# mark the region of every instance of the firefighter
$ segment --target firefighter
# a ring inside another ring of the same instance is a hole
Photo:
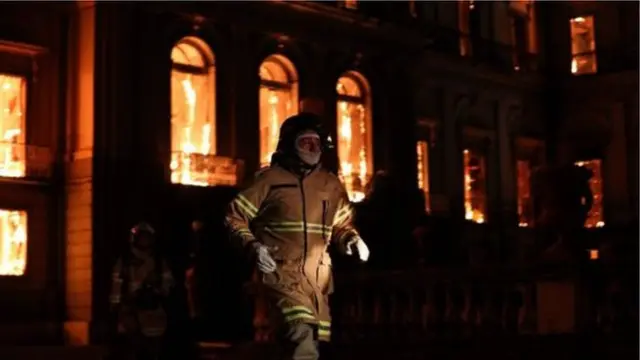
[[[131,359],[157,359],[159,355],[160,341],[165,332],[167,325],[167,315],[163,304],[173,284],[173,278],[165,260],[158,255],[155,242],[155,231],[148,223],[139,223],[130,230],[130,241],[128,250],[118,259],[112,273],[112,286],[110,299],[112,311],[116,319],[118,336],[124,338],[126,344],[124,350]]]
[[[320,160],[323,151],[332,148],[331,138],[323,131],[319,117],[309,113],[301,113],[287,119],[282,125],[276,151],[272,157],[271,165],[257,174],[252,185],[239,193],[229,206],[225,222],[233,239],[245,249],[256,265],[258,277],[263,287],[270,311],[270,325],[275,330],[274,335],[283,352],[282,359],[318,359],[318,341],[329,341],[331,328],[328,297],[332,292],[331,260],[328,251],[329,244],[335,244],[342,253],[349,255],[357,254],[362,262],[368,261],[369,249],[352,225],[352,208],[345,189],[337,177],[321,167]]]

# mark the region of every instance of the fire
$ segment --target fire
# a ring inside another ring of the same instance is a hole
[[[429,191],[429,179],[428,144],[426,141],[418,141],[416,150],[417,152],[417,165],[418,183],[418,187],[424,192],[425,196],[425,208],[427,212],[430,212]]]
[[[337,104],[338,134],[338,150],[340,177],[344,184],[351,201],[356,202],[362,201],[365,196],[365,187],[370,177],[368,145],[367,110],[365,106],[365,99],[359,86],[354,80],[348,77],[342,77],[337,84],[337,91],[340,99]]]
[[[188,75],[181,83],[185,97],[184,99],[187,111],[185,121],[182,125],[180,137],[179,149],[179,153],[173,153],[170,167],[172,172],[171,179],[173,183],[179,183],[187,185],[204,186],[211,185],[208,176],[209,169],[205,167],[201,170],[196,169],[198,157],[193,154],[202,155],[200,158],[212,155],[211,136],[212,126],[208,123],[197,124],[197,115],[198,95],[192,80],[192,75]],[[200,135],[199,147],[195,144],[194,139]]]
[[[298,112],[298,93],[296,80],[296,71],[292,63],[285,57],[281,55],[272,55],[263,61],[259,69],[260,83],[259,95],[260,107],[260,166],[268,166],[271,162],[271,158],[277,147],[279,133],[279,129],[284,120]]]
[[[283,121],[290,115],[288,110],[285,115],[278,112],[279,108],[280,100],[277,92],[269,89],[265,89],[268,95],[267,101],[268,105],[268,136],[266,142],[267,150],[260,163],[264,166],[270,164],[272,156],[276,149],[279,135],[279,128]],[[291,104],[287,104],[287,108],[289,108]]]
[[[464,195],[465,215],[465,219],[478,223],[485,223],[484,194],[484,187],[481,189],[474,189],[474,183],[477,181],[483,181],[479,177],[472,174],[472,170],[480,170],[481,174],[483,172],[481,160],[476,157],[476,159],[480,160],[478,164],[471,164],[472,156],[469,150],[464,150],[463,154],[464,156]]]
[[[27,216],[25,211],[5,210],[0,210],[0,275],[5,275],[19,276],[24,274],[26,266],[27,230]]]
[[[531,218],[531,195],[530,184],[531,170],[529,161],[525,160],[518,160],[516,165],[517,167],[517,211],[519,219],[518,227],[529,227],[530,225],[529,221]]]
[[[592,171],[594,175],[589,179],[589,184],[593,197],[593,204],[591,209],[588,214],[587,219],[585,223],[585,227],[590,228],[597,227],[597,228],[605,226],[603,215],[603,199],[601,166],[601,162],[598,158],[594,160],[576,162],[575,165],[580,167],[584,167]]]
[[[0,141],[0,176],[5,177],[24,177],[26,172],[26,167],[25,156],[26,154],[24,124],[24,113],[26,101],[26,82],[24,78],[16,76],[0,74],[0,82],[1,86],[0,91],[0,134],[2,138]]]

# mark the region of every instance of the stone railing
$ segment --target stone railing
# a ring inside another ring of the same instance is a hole
[[[478,269],[409,269],[397,272],[336,274],[336,292],[333,298],[333,336],[337,342],[354,343],[379,340],[409,342],[418,342],[429,339],[447,338],[460,339],[493,336],[540,335],[590,333],[623,333],[637,327],[637,284],[594,263],[580,268],[558,270],[558,266],[553,269],[492,268]]]

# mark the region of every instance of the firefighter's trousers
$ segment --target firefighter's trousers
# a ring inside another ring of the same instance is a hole
[[[318,360],[319,358],[318,343],[315,334],[315,329],[313,325],[301,323],[286,326],[282,335],[283,355],[280,359],[285,360]]]

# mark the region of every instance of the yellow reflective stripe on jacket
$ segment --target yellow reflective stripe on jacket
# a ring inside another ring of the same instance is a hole
[[[305,228],[304,226],[304,222],[270,222],[265,225],[265,227],[267,230],[275,232],[303,232]],[[327,236],[331,234],[331,227],[326,225],[319,224],[313,223],[307,223],[307,233],[313,233],[322,234]]]
[[[240,194],[234,199],[234,203],[243,211],[245,216],[249,219],[251,220],[257,216],[258,212],[258,210],[255,205],[254,205],[245,197],[241,194]]]
[[[340,224],[350,217],[352,215],[352,211],[351,206],[348,204],[339,209],[336,213],[334,217],[333,225],[335,226]]]
[[[318,336],[321,337],[326,337],[324,338],[330,337],[331,333],[331,323],[326,321],[319,321],[318,324]]]
[[[303,306],[294,306],[292,307],[282,308],[282,312],[284,316],[285,322],[290,322],[302,319],[315,320],[315,318],[312,311],[307,308]]]

